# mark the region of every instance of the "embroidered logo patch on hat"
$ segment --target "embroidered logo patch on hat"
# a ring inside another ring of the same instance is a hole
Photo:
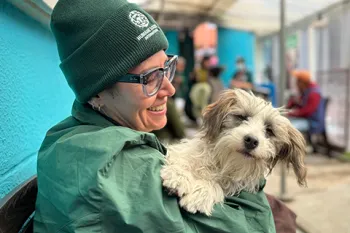
[[[129,13],[129,17],[132,23],[138,27],[143,28],[148,26],[149,25],[149,21],[145,15],[138,11],[134,10]]]

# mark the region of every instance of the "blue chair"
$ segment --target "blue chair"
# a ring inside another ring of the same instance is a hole
[[[325,150],[325,154],[329,157],[331,157],[332,147],[328,140],[327,131],[326,132],[326,127],[323,128],[325,128],[323,132],[316,136],[321,136],[322,139],[320,141],[318,140],[315,142],[312,141],[312,135],[308,133],[308,139],[311,143],[311,145],[313,148],[314,152],[320,152],[319,148],[324,148]],[[330,102],[330,98],[325,98],[325,111],[326,113]],[[325,113],[324,115],[326,115]]]

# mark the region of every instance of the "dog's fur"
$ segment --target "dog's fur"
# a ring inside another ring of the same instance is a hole
[[[210,105],[205,109],[203,117],[203,126],[193,139],[186,139],[178,144],[169,146],[165,164],[160,171],[164,187],[178,195],[180,199],[179,205],[191,213],[201,212],[209,216],[212,212],[214,204],[223,203],[224,197],[238,194],[243,190],[250,192],[256,192],[261,179],[265,178],[279,161],[292,165],[300,185],[306,185],[306,170],[303,160],[305,153],[305,142],[302,134],[293,127],[288,119],[283,116],[283,109],[276,109],[269,103],[245,91],[236,89],[223,92],[218,101]],[[259,145],[249,153],[245,150],[243,138],[247,135],[252,135],[259,141]]]

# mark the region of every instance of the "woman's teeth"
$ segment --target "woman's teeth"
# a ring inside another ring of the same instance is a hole
[[[167,104],[163,104],[158,106],[148,108],[148,110],[153,111],[160,111],[164,110],[164,109],[166,105]]]

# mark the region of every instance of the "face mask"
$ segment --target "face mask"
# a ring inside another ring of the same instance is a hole
[[[244,70],[245,68],[245,64],[243,63],[237,63],[236,67],[237,67],[238,70]]]

